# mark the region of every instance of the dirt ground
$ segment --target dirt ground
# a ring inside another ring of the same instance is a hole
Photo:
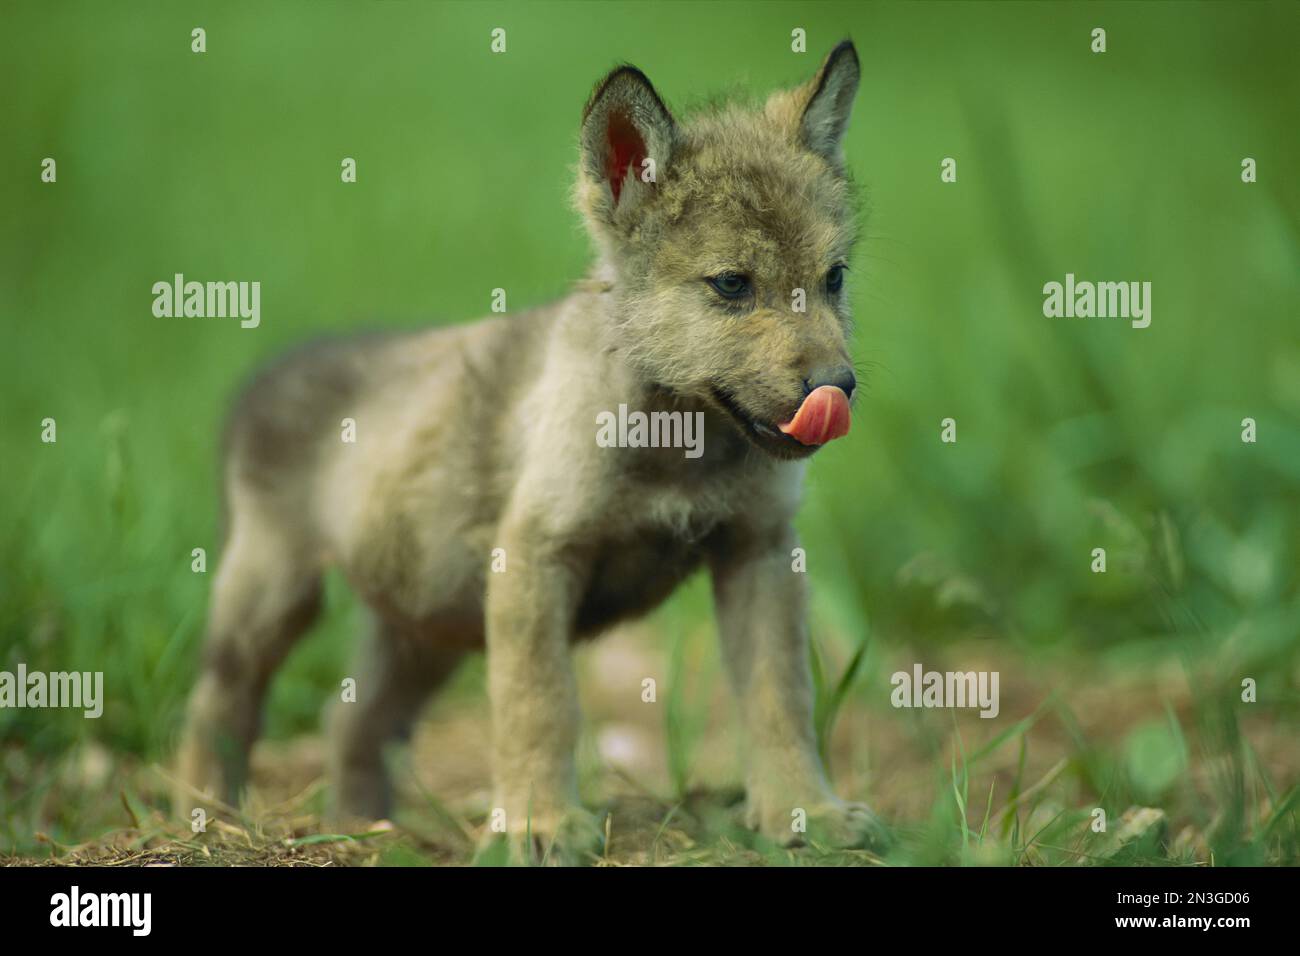
[[[83,843],[63,846],[45,838],[49,858],[31,854],[4,859],[8,864],[199,865],[273,865],[462,864],[472,861],[490,809],[487,707],[482,694],[470,687],[432,705],[407,750],[394,755],[398,808],[393,821],[355,823],[342,832],[325,822],[324,740],[318,735],[258,743],[253,759],[253,788],[238,818],[211,817],[206,832],[198,835],[166,815],[166,770],[88,747],[59,771],[61,780],[45,794],[53,815],[61,801],[83,801],[87,821],[102,820],[101,830]],[[869,802],[903,837],[920,839],[951,791],[954,756],[969,756],[1026,717],[1031,723],[977,760],[970,773],[968,819],[975,829],[986,815],[995,825],[1009,815],[1039,816],[1067,809],[1086,811],[1103,800],[1088,783],[1087,754],[1116,749],[1133,726],[1174,715],[1185,729],[1193,726],[1193,687],[1178,666],[1127,676],[1120,670],[1012,660],[1000,648],[996,660],[977,645],[925,656],[926,666],[942,669],[948,656],[965,668],[1001,671],[1001,719],[983,721],[973,712],[894,710],[888,703],[888,672],[866,675],[837,718],[830,748],[832,774],[840,794]],[[631,628],[580,652],[579,668],[588,728],[579,757],[585,801],[608,813],[606,850],[597,863],[608,865],[804,862],[878,863],[865,851],[817,855],[749,845],[736,837],[741,799],[741,746],[720,674],[686,672],[692,693],[686,794],[674,799],[663,698],[652,704],[640,699],[643,676],[664,673],[663,654],[648,636]],[[1167,849],[1189,861],[1210,862],[1205,832],[1214,823],[1215,775],[1221,768],[1213,752],[1189,730],[1186,773],[1157,809]],[[1279,793],[1296,784],[1300,759],[1293,737],[1273,722],[1246,715],[1240,721],[1242,734]],[[1267,795],[1247,780],[1246,802],[1262,816],[1269,812]],[[1031,848],[1018,862],[1039,862]],[[897,654],[897,666],[920,658]]]

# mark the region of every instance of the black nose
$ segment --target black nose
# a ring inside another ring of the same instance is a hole
[[[810,393],[818,387],[829,385],[840,388],[851,399],[856,385],[856,379],[852,368],[845,366],[835,368],[815,369],[804,382],[806,393]]]

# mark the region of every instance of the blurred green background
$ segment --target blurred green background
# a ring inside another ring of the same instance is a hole
[[[7,3],[0,40],[4,148],[0,152],[0,372],[5,390],[0,416],[0,668],[106,670],[109,699],[99,722],[67,712],[0,710],[0,799],[10,802],[0,841],[23,846],[37,822],[58,832],[59,811],[38,808],[43,764],[86,737],[149,761],[166,757],[196,664],[210,577],[190,572],[192,547],[218,558],[216,434],[237,383],[278,351],[325,333],[469,321],[488,313],[492,288],[505,287],[513,311],[560,296],[588,267],[590,246],[569,199],[581,107],[595,80],[620,61],[639,65],[678,114],[718,92],[757,96],[807,79],[839,38],[856,40],[864,72],[845,151],[871,210],[850,278],[858,323],[855,357],[869,370],[851,436],[816,456],[803,517],[820,654],[839,663],[871,637],[856,695],[879,702],[897,648],[917,649],[903,664],[973,640],[1004,673],[1018,660],[1056,661],[1078,675],[1178,666],[1197,676],[1193,697],[1231,714],[1242,675],[1259,681],[1256,715],[1292,737],[1300,722],[1300,126],[1300,7],[1294,4],[422,3]],[[272,737],[310,730],[354,639],[356,608],[335,579],[326,618],[277,681],[267,723]],[[1080,279],[1151,281],[1154,319],[1144,331],[1121,320],[1044,318],[1041,287],[1070,271]],[[244,331],[235,319],[155,319],[150,286],[179,272],[194,280],[261,280],[262,326]],[[697,581],[654,619],[665,633],[705,618],[708,590]],[[1155,735],[1105,741],[1120,766],[1139,766]],[[1254,768],[1276,784],[1295,782],[1299,757]],[[1089,572],[1093,547],[1108,549],[1108,573]],[[358,183],[340,183],[341,158],[357,159]],[[57,419],[58,444],[39,441],[44,417]],[[57,184],[40,182],[42,158],[57,159]],[[957,159],[957,183],[940,183],[942,158]],[[939,442],[943,418],[957,420],[958,443]],[[1092,54],[1090,31],[1106,28],[1108,52]],[[1241,182],[1242,158],[1258,161],[1258,183]],[[1242,418],[1258,421],[1258,443],[1241,442]],[[489,52],[494,27],[507,30],[507,53]],[[190,52],[193,27],[206,28],[207,53]],[[791,52],[792,29],[806,29],[808,53]],[[1111,782],[1144,796],[1139,780]]]

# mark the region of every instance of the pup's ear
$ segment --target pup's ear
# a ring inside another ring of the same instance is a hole
[[[806,148],[823,157],[838,168],[843,166],[842,142],[851,115],[852,103],[860,81],[860,67],[854,44],[849,40],[844,40],[830,52],[816,76],[804,88],[808,96],[799,125],[799,139]]]
[[[588,215],[610,225],[624,218],[653,195],[659,178],[669,163],[676,131],[675,121],[645,75],[635,67],[623,66],[613,71],[598,84],[584,110],[581,138],[580,198]]]

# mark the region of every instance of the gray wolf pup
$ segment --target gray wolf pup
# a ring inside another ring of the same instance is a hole
[[[268,681],[318,611],[323,570],[336,565],[374,615],[356,667],[357,701],[336,704],[330,727],[334,791],[341,813],[376,818],[389,814],[391,794],[382,756],[384,743],[406,735],[423,702],[468,651],[486,648],[495,799],[516,852],[533,853],[519,838],[530,832],[560,860],[580,860],[599,839],[597,821],[579,805],[573,756],[580,723],[569,645],[656,607],[697,567],[711,573],[723,655],[748,735],[747,822],[783,844],[801,839],[791,822],[806,816],[808,832],[840,844],[868,844],[884,836],[868,808],[837,799],[817,756],[802,574],[792,571],[793,527],[806,460],[819,446],[847,432],[856,381],[847,350],[849,306],[843,285],[856,231],[853,195],[841,148],[861,70],[848,41],[836,46],[810,81],[753,107],[729,102],[678,120],[638,69],[619,67],[599,82],[583,113],[576,200],[594,241],[596,260],[589,277],[567,299],[540,309],[452,328],[312,346],[262,373],[241,396],[228,426],[224,462],[228,534],[213,590],[203,667],[190,701],[178,758],[179,808],[194,806],[196,792],[237,800]],[[595,423],[622,404],[647,414],[680,412],[703,422],[702,455],[661,447],[601,447]],[[355,442],[340,440],[343,419],[354,422]]]

